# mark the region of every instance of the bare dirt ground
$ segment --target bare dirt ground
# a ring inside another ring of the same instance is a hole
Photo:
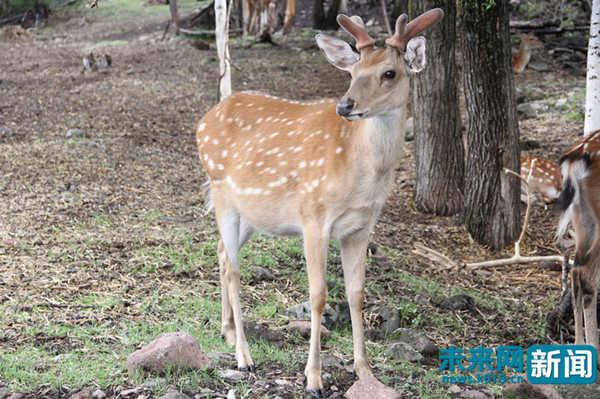
[[[65,396],[82,387],[100,387],[113,394],[136,383],[125,375],[123,362],[126,355],[161,331],[184,328],[198,336],[205,334],[209,351],[232,351],[215,343],[218,339],[218,282],[213,218],[204,211],[200,187],[204,179],[195,153],[194,124],[217,101],[217,63],[215,51],[197,51],[187,39],[167,37],[163,42],[161,18],[98,19],[73,16],[36,34],[32,40],[0,42],[0,356],[10,366],[0,367],[0,383],[38,397]],[[400,306],[403,326],[423,328],[439,347],[537,343],[546,340],[545,315],[560,297],[560,273],[537,264],[471,271],[461,263],[509,255],[512,249],[494,254],[473,242],[455,217],[443,218],[417,213],[412,198],[414,189],[413,144],[408,142],[396,186],[372,238],[384,255],[371,261],[368,310],[383,305]],[[236,90],[256,89],[299,100],[342,95],[349,78],[329,65],[312,41],[312,32],[300,29],[277,46],[255,45],[237,38],[232,44],[233,85]],[[548,105],[546,112],[520,123],[522,138],[537,140],[541,147],[529,152],[555,159],[583,131],[580,110],[584,80],[581,70],[561,70],[554,63],[550,72],[527,71],[515,79],[524,101],[536,101]],[[246,262],[271,267],[279,277],[273,282],[254,284],[247,275],[242,289],[247,319],[279,323],[281,310],[308,298],[297,243],[274,244],[261,238],[248,252]],[[446,390],[430,378],[432,367],[425,364],[415,368],[388,359],[384,353],[386,341],[370,343],[377,374],[407,397],[448,397]],[[301,370],[307,343],[295,340],[282,354],[256,343],[260,379],[283,374],[292,379],[294,389],[281,397],[295,397],[301,393]],[[527,254],[554,254],[553,232],[557,216],[537,205],[523,251]],[[107,72],[81,73],[81,57],[91,50],[110,53],[114,64]],[[343,328],[325,347],[325,352],[351,365],[350,334]],[[459,292],[475,296],[475,309],[445,313],[437,306],[442,299]],[[416,242],[437,250],[461,265],[451,269],[412,254]],[[333,396],[348,389],[354,377],[342,368],[325,382]],[[250,382],[235,387],[249,397],[271,397],[279,391]],[[339,259],[333,249],[331,297],[343,300],[339,274]],[[196,376],[215,396],[232,385],[213,376]],[[191,394],[200,392],[182,382],[175,385]],[[372,312],[365,315],[370,327],[376,327]],[[79,129],[83,133],[67,138],[68,129]],[[561,97],[567,99],[566,106],[554,106]],[[222,364],[232,367],[233,360],[225,356]],[[86,361],[85,374],[75,370]],[[427,300],[415,303],[417,293]]]

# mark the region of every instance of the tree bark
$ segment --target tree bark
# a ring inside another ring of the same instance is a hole
[[[339,27],[336,20],[340,6],[344,5],[342,0],[332,0],[331,6],[326,14],[323,4],[324,0],[313,0],[313,28],[317,29],[326,30],[335,30]]]
[[[586,107],[584,127],[584,135],[588,135],[600,129],[600,36],[600,0],[593,0],[592,7],[590,28],[587,59],[586,100],[585,109]]]
[[[176,35],[180,34],[179,33],[180,25],[180,19],[178,11],[177,0],[169,0],[169,8],[171,17],[171,21],[175,28]]]
[[[514,84],[510,61],[511,57],[508,2],[496,0],[477,1],[471,0],[460,0],[459,5],[462,29],[461,40],[464,88],[467,113],[465,196],[465,208],[462,215],[468,231],[477,242],[487,245],[492,249],[499,249],[516,240],[520,230],[519,193],[520,181],[503,173],[503,168],[519,171],[518,125],[514,95]]]
[[[464,151],[460,125],[457,88],[457,72],[455,56],[456,28],[456,4],[454,0],[425,0],[411,2],[411,13],[413,18],[432,8],[441,7],[446,12],[442,21],[430,29],[427,35],[427,49],[428,65],[412,82],[412,98],[416,148],[416,189],[415,200],[417,208],[422,211],[439,215],[450,215],[458,213],[462,210],[464,181]]]

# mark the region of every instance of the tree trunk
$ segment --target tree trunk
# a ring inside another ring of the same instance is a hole
[[[323,0],[313,0],[313,28],[316,29],[323,29],[325,21],[325,14],[324,9]]]
[[[180,19],[178,11],[177,0],[169,0],[169,8],[171,17],[171,21],[175,28],[176,35],[180,34],[179,33],[180,25]]]
[[[408,0],[394,0],[390,17],[392,25],[394,24],[396,20],[401,14],[406,13],[408,14]]]
[[[508,2],[489,0],[484,1],[460,0],[462,34],[461,39],[465,97],[467,109],[465,200],[463,219],[468,231],[477,242],[485,244],[494,249],[499,249],[516,240],[520,230],[519,193],[520,180],[502,173],[503,168],[519,171],[518,125],[514,95],[514,83],[510,62],[511,58]]]
[[[413,17],[419,15],[432,8],[441,7],[446,12],[443,20],[429,30],[427,45],[428,66],[413,80],[412,97],[416,151],[416,191],[415,200],[417,208],[425,212],[440,215],[450,215],[458,213],[462,210],[464,181],[464,149],[461,135],[457,89],[457,73],[455,55],[456,27],[456,4],[454,0],[425,0],[411,2],[411,13]]]
[[[228,42],[227,0],[215,0],[215,27],[216,43],[219,61],[219,71],[220,75],[219,80],[219,100],[221,101],[228,97],[232,93],[231,82],[231,73],[229,53]]]
[[[593,0],[592,7],[590,29],[587,59],[587,71],[585,115],[584,131],[584,135],[588,135],[600,129],[600,71],[600,0]]]

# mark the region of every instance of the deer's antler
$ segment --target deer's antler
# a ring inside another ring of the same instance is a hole
[[[439,21],[443,18],[444,14],[443,10],[439,8],[435,8],[423,13],[408,24],[408,17],[405,13],[399,16],[396,22],[394,34],[386,40],[386,44],[399,50],[404,51],[409,40],[425,30]]]
[[[337,16],[337,21],[340,26],[356,39],[356,49],[360,51],[364,48],[372,46],[375,44],[375,40],[369,36],[364,23],[359,16],[355,16],[349,17],[345,15],[341,14]]]

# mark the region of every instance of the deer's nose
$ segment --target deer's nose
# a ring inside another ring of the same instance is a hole
[[[355,101],[353,99],[347,98],[349,99],[343,99],[338,102],[336,107],[336,111],[338,115],[343,116],[349,116],[352,111],[355,105]]]

